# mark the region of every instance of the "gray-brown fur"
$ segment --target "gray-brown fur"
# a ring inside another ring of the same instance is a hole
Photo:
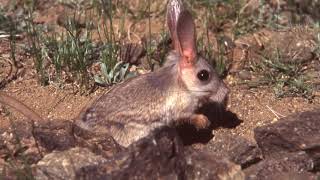
[[[169,64],[155,72],[143,75],[132,79],[117,86],[99,99],[85,112],[81,115],[81,119],[79,125],[83,128],[95,131],[104,132],[112,134],[116,141],[123,146],[128,146],[133,142],[145,136],[155,128],[166,125],[170,126],[187,121],[190,121],[200,128],[204,128],[211,124],[207,121],[198,123],[200,117],[205,116],[194,116],[196,112],[201,106],[212,98],[219,102],[223,102],[228,90],[220,80],[216,79],[216,85],[210,92],[193,92],[188,88],[181,78],[177,76],[179,69],[179,64],[174,63],[174,59],[171,59]],[[178,59],[178,54],[172,52],[168,58]],[[198,63],[207,63],[203,59]],[[214,96],[210,97],[213,92]],[[205,96],[201,95],[205,93]]]
[[[156,72],[143,75],[132,79],[119,85],[110,91],[95,102],[89,110],[89,113],[84,113],[81,118],[85,128],[111,133],[118,142],[123,145],[128,145],[132,142],[131,138],[138,139],[143,136],[148,134],[148,132],[154,128],[164,125],[172,125],[177,118],[188,118],[196,107],[197,103],[193,99],[188,92],[182,90],[184,85],[178,78],[176,75],[177,74],[176,63],[162,68]],[[188,106],[193,103],[194,107]],[[126,134],[126,138],[122,136]]]

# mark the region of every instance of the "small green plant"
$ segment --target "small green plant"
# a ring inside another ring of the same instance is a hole
[[[95,75],[94,78],[95,82],[101,85],[106,86],[110,86],[114,84],[118,83],[130,77],[134,76],[134,74],[130,73],[129,70],[129,65],[128,63],[118,62],[115,66],[107,67],[108,66],[104,63],[101,63],[100,66],[101,71],[101,75]]]
[[[82,14],[88,15],[85,10],[80,8],[75,12],[74,16],[69,16],[62,25],[64,27],[64,31],[53,31],[47,32],[43,31],[33,23],[33,14],[32,7],[28,7],[28,18],[26,19],[28,32],[28,36],[30,48],[30,54],[33,55],[36,68],[41,84],[45,85],[51,82],[59,82],[61,85],[66,82],[63,78],[67,78],[69,83],[70,82],[78,84],[85,89],[90,87],[94,78],[89,69],[95,62],[101,62],[104,66],[115,70],[116,71],[118,67],[116,67],[119,56],[120,43],[116,38],[113,22],[114,9],[114,5],[111,0],[103,0],[99,1],[93,1],[93,7],[97,12],[99,19],[103,21],[103,23],[93,25],[93,22],[86,16],[85,26],[77,24],[78,23]],[[109,76],[105,76],[108,84],[109,81],[118,82],[118,78],[113,79],[113,74],[111,80]],[[101,41],[98,42],[92,38],[93,33],[97,33]],[[97,26],[97,32],[93,30],[92,26]],[[47,67],[53,67],[53,70],[49,68]]]
[[[309,80],[309,79],[305,73],[305,69],[301,63],[297,62],[281,62],[281,56],[279,50],[276,50],[274,55],[269,58],[263,58],[261,62],[256,63],[252,63],[251,68],[252,71],[257,74],[259,78],[258,78],[257,82],[251,83],[256,85],[271,85],[273,89],[275,94],[277,98],[290,97],[296,97],[298,96],[306,98],[311,101],[313,98],[313,87]]]
[[[94,45],[91,40],[91,31],[86,31],[80,36],[80,29],[75,25],[73,20],[69,19],[64,32],[59,33],[53,32],[45,32],[38,28],[33,23],[32,19],[29,19],[29,23],[28,27],[29,31],[29,35],[28,35],[30,46],[31,52],[34,56],[35,66],[36,64],[36,69],[40,77],[40,81],[43,86],[49,83],[49,81],[61,80],[61,73],[63,72],[70,73],[71,80],[78,83],[82,87],[88,87],[89,82],[90,78],[89,74],[87,70],[90,64],[89,60],[90,54],[93,51]],[[48,70],[45,66],[45,62],[48,65],[53,64],[55,69],[55,74],[50,74]]]
[[[24,20],[26,24],[27,36],[30,48],[30,54],[34,55],[33,56],[33,59],[37,73],[38,73],[38,80],[40,84],[44,85],[48,84],[48,75],[45,71],[44,68],[45,56],[42,54],[44,53],[43,48],[41,42],[41,35],[39,27],[34,24],[33,15],[34,7],[34,3],[28,3],[26,11],[27,13],[26,19]]]
[[[86,39],[83,41],[79,41],[72,36],[66,35],[67,36],[60,41],[57,41],[53,38],[47,40],[51,40],[47,46],[51,47],[50,51],[51,55],[52,62],[54,65],[58,78],[61,77],[62,70],[71,72],[73,77],[74,77],[73,81],[79,82],[82,85],[87,85],[89,80],[89,76],[87,70],[88,65],[89,63],[87,58],[92,50],[92,43]]]

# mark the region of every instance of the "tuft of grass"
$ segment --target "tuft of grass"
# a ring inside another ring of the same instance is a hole
[[[120,40],[125,33],[124,28],[125,21],[127,14],[128,9],[126,7],[124,12],[124,16],[120,17],[120,25],[119,32],[120,36],[119,39],[116,39],[116,33],[114,29],[114,14],[116,9],[116,5],[119,5],[121,7],[125,7],[125,6],[117,2],[113,3],[112,0],[93,1],[97,4],[95,6],[99,14],[103,21],[102,26],[98,26],[98,32],[100,40],[103,44],[103,48],[100,54],[100,69],[101,73],[94,76],[94,81],[100,85],[109,86],[123,81],[133,74],[129,72],[130,63],[123,63],[120,59],[120,54],[121,44]],[[102,37],[106,37],[107,41],[105,42]]]
[[[123,76],[115,77],[118,73],[122,75],[122,71],[119,67],[120,40],[117,39],[114,27],[114,10],[115,6],[111,0],[102,0],[100,1],[93,1],[91,5],[97,14],[98,20],[102,20],[102,24],[94,24],[91,19],[95,14],[88,14],[85,10],[78,7],[76,12],[63,23],[64,30],[56,32],[54,30],[50,32],[43,31],[41,28],[33,23],[33,8],[32,6],[27,9],[28,13],[27,24],[30,52],[33,56],[35,66],[39,77],[39,81],[43,86],[53,82],[57,82],[61,85],[67,82],[78,85],[85,90],[91,87],[94,81],[99,84],[105,80],[106,85],[124,80]],[[102,63],[99,68],[104,70],[100,79],[94,76],[90,69],[94,63]],[[85,25],[80,26],[78,23],[82,14],[86,14]],[[98,35],[100,40],[99,42],[92,37],[95,32]],[[120,72],[109,73],[110,69],[111,70]],[[96,31],[91,26],[97,26]],[[122,24],[124,24],[124,18],[122,18]],[[123,28],[119,31],[124,32]]]
[[[101,63],[100,66],[101,71],[101,75],[95,75],[94,78],[95,82],[101,85],[107,86],[111,86],[112,85],[120,82],[127,78],[134,76],[134,74],[130,73],[129,72],[129,63],[118,62],[114,67],[107,67],[105,63]]]
[[[34,6],[35,2],[31,1],[32,2],[25,2],[27,3],[25,7],[28,9],[26,9],[27,15],[25,20],[24,20],[26,24],[27,37],[30,48],[30,54],[32,54],[33,59],[38,77],[38,81],[39,81],[41,85],[47,85],[48,83],[48,75],[45,71],[44,67],[45,57],[41,43],[42,35],[41,35],[39,27],[38,27],[34,24],[33,17]]]
[[[92,33],[93,33],[91,28],[92,24],[89,20],[84,26],[77,23],[80,19],[81,13],[74,12],[76,13],[72,16],[67,18],[66,22],[63,26],[65,31],[59,32],[48,32],[38,31],[38,36],[42,39],[36,39],[36,43],[32,43],[31,46],[33,49],[38,43],[41,50],[38,56],[36,56],[36,62],[41,62],[46,61],[49,65],[53,65],[54,69],[54,73],[47,71],[43,70],[44,66],[39,67],[48,77],[46,80],[50,82],[54,82],[56,81],[64,83],[64,81],[70,81],[75,84],[79,84],[81,88],[88,89],[90,86],[92,78],[88,69],[92,65],[92,61],[93,53],[96,53],[96,45],[92,39]],[[62,77],[63,74],[68,77]],[[82,30],[83,27],[85,30]]]
[[[87,69],[90,64],[89,58],[91,53],[94,49],[94,44],[86,37],[90,36],[90,33],[86,33],[85,38],[81,39],[73,34],[70,30],[68,33],[59,35],[55,34],[51,36],[48,36],[45,38],[44,47],[45,54],[49,57],[51,62],[54,66],[55,71],[55,75],[57,78],[57,80],[61,80],[63,72],[70,72],[70,77],[72,81],[77,82],[82,86],[87,87],[89,85],[90,77],[89,73]],[[49,79],[52,81],[55,79]]]
[[[302,97],[312,101],[313,97],[314,99],[313,92],[313,86],[311,82],[310,83],[310,78],[306,75],[304,65],[298,62],[285,62],[281,61],[281,58],[279,50],[275,50],[274,54],[269,58],[263,58],[261,62],[257,63],[251,63],[251,70],[258,75],[258,80],[247,83],[252,87],[267,85],[272,87],[277,98],[281,98],[286,97]]]

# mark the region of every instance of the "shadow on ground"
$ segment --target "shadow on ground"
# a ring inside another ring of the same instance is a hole
[[[207,144],[214,136],[212,132],[214,129],[221,128],[235,128],[243,122],[239,119],[235,113],[226,110],[220,106],[216,104],[209,104],[205,106],[198,112],[202,113],[207,116],[211,123],[210,127],[206,129],[201,129],[197,130],[193,125],[189,124],[183,124],[177,127],[177,131],[184,145],[189,145],[197,143]]]

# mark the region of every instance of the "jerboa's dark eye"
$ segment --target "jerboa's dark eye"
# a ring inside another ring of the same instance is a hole
[[[200,81],[205,81],[209,80],[210,76],[210,73],[206,70],[202,70],[198,72],[197,76]]]

